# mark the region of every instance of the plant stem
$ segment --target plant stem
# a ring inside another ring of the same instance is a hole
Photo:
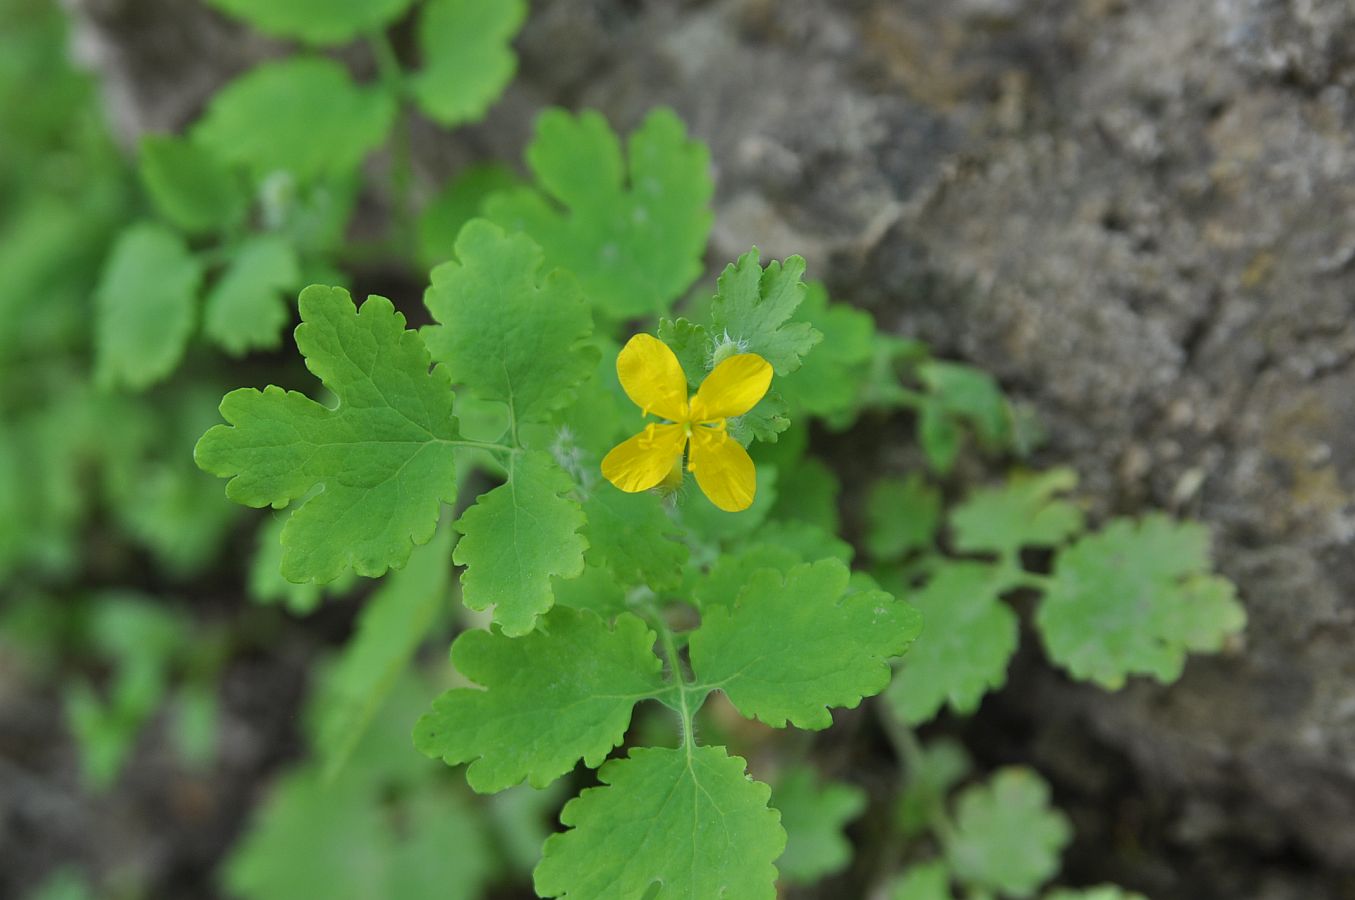
[[[925,765],[924,751],[913,729],[901,721],[886,704],[876,704],[882,723],[899,760],[903,763],[907,776],[912,779]],[[950,818],[943,798],[932,806],[929,811],[929,822],[935,835],[943,847],[952,845],[955,841],[957,832]]]
[[[682,665],[673,632],[657,606],[651,602],[647,610],[659,634],[664,656],[673,677],[673,684],[678,696],[683,748],[687,749],[689,756],[695,745],[693,718],[696,704],[692,703],[689,698],[692,689]]]

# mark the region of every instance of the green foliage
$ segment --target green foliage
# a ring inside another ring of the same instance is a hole
[[[538,119],[535,138],[527,149],[527,163],[538,185],[490,196],[484,207],[487,217],[505,227],[526,232],[543,248],[548,264],[573,272],[602,317],[615,320],[665,311],[698,277],[711,222],[708,206],[713,190],[706,147],[688,139],[682,122],[670,110],[654,110],[630,137],[625,158],[619,140],[599,113],[587,111],[575,117],[562,110],[549,110]]]
[[[715,604],[707,608],[702,626],[690,640],[692,668],[703,687],[722,690],[743,715],[757,718],[774,727],[784,727],[788,721],[800,728],[821,729],[833,724],[828,707],[855,707],[862,698],[880,692],[889,681],[888,659],[903,655],[921,630],[921,616],[882,591],[848,592],[849,569],[836,559],[796,566],[784,575],[772,569],[752,572],[733,607]],[[768,630],[768,621],[778,625]]]
[[[521,181],[510,169],[501,165],[490,163],[468,167],[445,185],[420,213],[417,224],[420,258],[430,267],[454,257],[456,239],[464,225],[479,214],[483,202],[492,194],[520,187]]]
[[[418,32],[423,68],[412,80],[411,89],[421,109],[432,119],[447,126],[480,119],[510,81],[516,69],[516,58],[508,44],[520,28],[527,12],[526,0],[498,0],[494,2],[479,0],[429,0],[420,15]]]
[[[708,333],[712,342],[711,360],[717,364],[723,352],[751,352],[759,354],[771,364],[777,375],[786,376],[800,368],[801,360],[824,336],[810,324],[790,320],[808,292],[801,278],[805,269],[804,259],[792,256],[781,263],[772,260],[765,269],[759,264],[759,252],[754,248],[725,269],[719,280],[717,292],[710,305],[711,323]]]
[[[191,136],[200,145],[226,163],[244,167],[258,178],[283,170],[303,182],[352,173],[370,152],[384,142],[396,115],[395,99],[379,88],[358,86],[339,63],[322,57],[294,57],[261,65],[240,77],[213,96],[204,117],[195,124]],[[270,9],[285,9],[288,4],[259,4]],[[359,0],[362,8],[371,8],[365,0]]]
[[[1074,489],[1078,476],[1070,469],[1053,469],[1039,474],[1016,474],[999,487],[975,491],[949,514],[953,545],[957,551],[968,553],[990,553],[1011,559],[1022,547],[1055,547],[1083,529],[1083,518],[1080,509],[1055,495]]]
[[[466,780],[479,792],[498,791],[527,779],[539,789],[570,771],[581,758],[589,767],[598,767],[625,735],[636,702],[657,696],[664,688],[660,660],[653,653],[656,636],[638,617],[622,613],[611,628],[592,612],[559,608],[543,620],[541,629],[518,639],[482,631],[466,632],[453,646],[453,662],[461,673],[485,688],[455,688],[442,696],[415,729],[415,745],[423,752],[452,764],[471,761]]]
[[[570,829],[548,839],[534,882],[540,896],[600,900],[627,900],[645,895],[656,881],[673,897],[706,897],[775,898],[775,862],[787,842],[776,811],[768,808],[769,788],[748,778],[743,759],[728,756],[721,747],[687,747],[679,749],[633,749],[627,758],[610,760],[597,774],[604,787],[590,788],[566,805],[560,820]]]
[[[164,135],[148,135],[142,139],[138,156],[141,180],[157,211],[171,224],[189,234],[230,229],[240,223],[246,210],[246,198],[243,186],[232,171],[206,149],[182,138]]]
[[[870,554],[877,559],[897,559],[915,551],[928,550],[932,545],[940,522],[941,498],[939,491],[925,481],[919,473],[914,473],[905,479],[882,479],[874,484],[867,498],[865,510],[868,527],[865,542]]]
[[[283,38],[297,38],[312,44],[341,44],[390,24],[408,9],[415,0],[290,0],[282,3],[265,0],[208,0],[211,4],[223,12],[243,19],[264,33]]]
[[[998,600],[1000,586],[988,566],[960,563],[944,566],[922,589],[910,595],[909,601],[920,612],[926,625],[926,635],[900,665],[885,697],[898,716],[910,725],[930,721],[945,704],[961,715],[975,712],[984,694],[1005,684],[1008,663],[1017,646],[1020,625],[1014,612]]]
[[[822,780],[811,767],[798,766],[783,773],[773,786],[773,805],[780,811],[782,824],[787,834],[786,850],[777,863],[782,880],[788,883],[808,884],[846,868],[852,857],[852,846],[842,831],[846,824],[860,816],[866,806],[866,791],[853,785]]]
[[[1048,786],[1030,770],[1014,767],[998,770],[987,783],[970,787],[961,792],[956,803],[955,833],[946,847],[947,858],[957,878],[972,885],[1014,897],[1028,897],[1057,872],[1060,853],[1072,836],[1066,817],[1049,806]]]
[[[1147,674],[1166,684],[1180,677],[1187,652],[1216,651],[1246,624],[1245,612],[1235,598],[1232,583],[1210,574],[1209,533],[1199,525],[1174,522],[1163,515],[1150,515],[1138,521],[1116,519],[1100,532],[1083,538],[1060,554],[1036,619],[1050,657],[1079,679],[1089,680],[1111,690],[1121,687],[1130,674]]]
[[[996,383],[989,375],[971,367],[938,360],[927,360],[917,365],[916,374],[927,390],[919,406],[918,434],[920,442],[933,468],[942,473],[948,472],[956,459],[963,440],[962,426],[970,425],[984,450],[1000,450],[1011,438],[1011,415],[1006,401]]]
[[[1112,885],[1103,885],[1082,890],[1058,889],[1046,894],[1044,900],[1148,900],[1145,896],[1141,894],[1124,890]]]
[[[934,861],[911,867],[902,878],[895,883],[890,894],[891,900],[953,900],[950,888],[950,874],[944,863],[939,861]]]
[[[945,816],[946,798],[950,791],[970,774],[973,764],[962,745],[952,740],[939,739],[921,747],[909,758],[906,784],[899,797],[896,818],[905,835],[911,837],[923,834],[937,821]]]
[[[404,319],[385,298],[370,297],[359,311],[344,290],[312,286],[301,294],[297,344],[311,370],[338,398],[337,408],[326,407],[298,393],[277,388],[236,390],[223,399],[220,410],[229,424],[215,426],[199,441],[194,457],[204,470],[229,479],[227,496],[245,505],[281,507],[302,500],[282,531],[282,574],[290,581],[330,582],[349,568],[373,578],[405,563],[413,546],[429,541],[435,528],[441,503],[455,499],[454,454],[456,430],[447,375],[440,366],[429,371],[429,356],[417,334],[404,328]],[[307,497],[318,484],[324,490]]]
[[[645,585],[658,592],[671,591],[680,586],[683,569],[689,558],[689,548],[680,541],[682,531],[666,512],[660,499],[653,495],[635,496],[624,494],[607,482],[601,482],[590,493],[583,507],[587,523],[584,533],[588,546],[587,561],[608,571],[617,584],[627,588]]]
[[[300,261],[292,245],[278,235],[260,235],[246,240],[236,249],[225,271],[207,295],[204,306],[203,333],[228,353],[237,356],[253,350],[278,348],[281,344],[281,332],[291,318],[290,304],[283,295],[298,288],[301,280]]]
[[[138,390],[164,378],[177,366],[194,326],[197,295],[203,279],[203,265],[190,254],[186,245],[175,233],[158,225],[138,224],[124,232],[113,249],[96,294],[96,378],[102,386],[124,385]]]

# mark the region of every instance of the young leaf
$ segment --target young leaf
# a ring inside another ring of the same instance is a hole
[[[921,618],[915,610],[881,591],[848,592],[850,570],[836,559],[795,566],[784,576],[775,570],[761,569],[749,577],[733,608],[715,604],[703,610],[703,622],[690,638],[690,662],[701,685],[722,690],[741,714],[779,728],[790,722],[800,728],[819,730],[832,724],[829,707],[855,707],[861,699],[883,691],[889,680],[888,660],[904,654],[921,630]]]
[[[774,860],[781,854],[787,840],[776,811],[768,808],[769,788],[747,777],[744,761],[715,746],[689,746],[677,749],[644,748],[632,750],[628,758],[610,760],[597,774],[604,787],[589,788],[565,806],[560,819],[570,830],[549,837],[533,879],[540,896],[582,900],[628,900],[645,895],[657,881],[663,893],[674,897],[772,900],[776,897]]]
[[[711,304],[711,333],[717,342],[732,343],[739,351],[759,354],[771,364],[777,376],[789,375],[800,367],[802,358],[822,339],[822,334],[807,323],[790,321],[803,299],[807,290],[802,278],[805,268],[804,260],[797,256],[788,257],[783,263],[771,261],[764,271],[759,262],[759,251],[754,248],[729,265],[719,279],[716,294]]]
[[[582,506],[588,522],[583,533],[589,545],[588,562],[608,569],[620,584],[627,587],[646,585],[658,592],[674,589],[681,583],[683,567],[689,556],[688,546],[680,541],[681,531],[665,511],[662,499],[651,493],[633,495],[624,493],[604,481],[597,484]]]
[[[665,318],[660,320],[656,334],[658,338],[670,347],[679,360],[691,388],[695,390],[714,367],[713,356],[714,346],[705,327],[694,323],[685,318],[674,320]]]
[[[777,864],[782,880],[788,883],[809,884],[847,867],[853,856],[852,845],[842,832],[846,824],[861,815],[866,806],[866,792],[859,787],[841,782],[823,781],[811,767],[799,766],[785,772],[773,787],[773,806],[780,811],[782,822],[788,837],[785,852]]]
[[[304,182],[353,172],[369,152],[386,140],[396,113],[395,101],[382,90],[357,86],[340,63],[321,57],[295,57],[265,63],[236,79],[214,95],[204,116],[194,126],[191,137],[222,160],[249,168],[258,179],[282,169]],[[283,8],[290,5],[268,2],[269,8]]]
[[[433,537],[442,503],[455,499],[454,447],[457,437],[449,380],[441,366],[429,372],[429,354],[417,334],[404,328],[405,320],[385,298],[370,297],[358,311],[344,290],[313,285],[300,294],[301,323],[295,337],[309,369],[339,398],[337,408],[328,408],[303,395],[278,388],[235,390],[224,397],[220,409],[228,424],[210,429],[197,444],[194,457],[202,469],[230,480],[226,495],[245,506],[281,508],[304,497],[318,485],[323,489],[301,502],[283,529],[282,574],[290,581],[331,582],[350,567],[363,576],[378,577],[391,567],[403,566],[413,547]]]
[[[288,0],[284,2],[269,0],[207,0],[210,4],[225,13],[245,20],[262,32],[279,38],[296,38],[311,44],[330,45],[346,43],[361,35],[379,30],[401,16],[415,0]]]
[[[590,377],[597,362],[596,349],[586,344],[593,327],[587,303],[572,275],[557,269],[542,278],[542,250],[523,234],[509,235],[488,221],[476,219],[465,225],[455,243],[458,260],[436,267],[424,302],[439,324],[424,327],[421,332],[434,358],[445,365],[454,383],[466,385],[478,398],[505,403],[517,422],[541,421],[573,399],[577,385]]]
[[[901,662],[885,697],[897,715],[912,726],[931,720],[946,703],[961,716],[974,712],[985,693],[1005,684],[1008,663],[1017,646],[1019,627],[1016,614],[998,599],[1001,587],[991,566],[975,563],[955,562],[944,567],[920,590],[908,597],[926,622],[926,631]]]
[[[581,758],[588,767],[597,767],[624,738],[636,702],[655,696],[665,688],[661,662],[652,650],[657,635],[632,614],[620,614],[611,628],[592,612],[558,608],[543,619],[542,628],[517,639],[479,629],[462,633],[452,648],[452,661],[460,673],[483,688],[455,688],[443,694],[419,721],[413,735],[418,751],[452,765],[470,761],[466,780],[477,793],[497,792],[527,779],[537,789],[570,772]]]
[[[1230,581],[1210,574],[1209,535],[1204,525],[1175,522],[1165,515],[1150,515],[1139,521],[1116,519],[1098,533],[1086,536],[1059,554],[1051,581],[1035,617],[1050,657],[1074,676],[1113,690],[1120,688],[1130,674],[1148,674],[1167,684],[1180,676],[1187,651],[1217,651],[1227,637],[1242,630],[1247,618]]]
[[[521,27],[527,12],[526,0],[429,0],[420,15],[417,32],[424,68],[414,76],[410,86],[420,107],[430,118],[446,126],[479,120],[513,77],[516,67],[516,58],[510,46],[511,40]]]
[[[507,482],[480,497],[454,525],[464,536],[456,548],[453,561],[468,568],[462,575],[463,601],[470,609],[482,610],[494,605],[494,620],[507,635],[518,637],[531,631],[539,617],[553,606],[552,577],[570,579],[583,573],[587,541],[578,533],[586,522],[579,503],[567,496],[574,488],[572,480],[543,452],[523,452],[512,457]]]
[[[493,196],[485,203],[487,216],[501,225],[528,233],[543,247],[548,263],[576,273],[589,299],[612,320],[662,313],[699,276],[712,218],[708,208],[713,189],[706,146],[687,138],[682,121],[668,109],[653,110],[630,139],[628,160],[623,161],[620,143],[601,114],[587,110],[576,117],[555,108],[539,117],[535,138],[527,151],[527,162],[538,182],[538,190],[522,189]]]
[[[905,479],[882,479],[873,485],[867,499],[865,511],[868,525],[865,543],[872,557],[878,561],[901,559],[913,551],[932,548],[941,513],[941,499],[939,491],[928,483],[919,473],[913,473]]]
[[[238,356],[255,349],[275,348],[281,345],[281,332],[290,319],[290,308],[283,295],[298,288],[301,279],[300,264],[295,251],[288,242],[276,235],[265,234],[249,238],[237,248],[222,276],[208,294],[204,306],[204,333],[230,354]]]
[[[193,328],[196,301],[203,275],[203,265],[190,254],[182,239],[176,233],[158,225],[138,224],[123,232],[109,255],[95,295],[95,324],[96,380],[103,387],[124,385],[138,391],[164,378],[177,366]]]
[[[1030,769],[1009,767],[997,771],[987,783],[970,787],[961,793],[956,801],[955,833],[945,846],[947,858],[956,877],[969,885],[1020,898],[1029,897],[1058,871],[1060,854],[1073,835],[1067,819],[1049,804],[1049,789],[1045,782]]]
[[[912,866],[893,886],[890,893],[890,900],[953,900],[953,895],[950,889],[950,874],[945,863],[941,861],[932,861]]]
[[[962,435],[959,424],[964,423],[973,428],[982,446],[989,450],[1003,449],[1012,438],[1011,416],[1006,399],[991,375],[969,366],[938,360],[926,360],[917,365],[917,374],[927,388],[927,396],[920,413],[919,428],[921,441],[932,465],[939,473],[948,471],[957,455]]]
[[[232,172],[204,148],[179,137],[166,135],[147,135],[141,141],[138,160],[141,179],[158,212],[174,225],[189,234],[224,230],[236,224],[243,218],[246,208],[246,196],[242,185]]]
[[[1083,517],[1080,508],[1055,496],[1073,489],[1077,483],[1077,473],[1067,468],[1058,468],[1036,474],[1015,474],[1000,486],[975,491],[960,505],[952,510],[949,519],[955,550],[965,553],[992,553],[1001,557],[1013,555],[1023,547],[1056,547],[1083,528]]]
[[[333,778],[343,766],[391,690],[449,601],[453,530],[443,526],[429,543],[413,551],[405,568],[390,575],[370,597],[359,615],[353,636],[348,641],[328,677],[328,684],[318,714],[317,748],[327,778]]]

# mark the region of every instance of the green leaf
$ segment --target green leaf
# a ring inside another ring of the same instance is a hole
[[[522,186],[521,180],[508,167],[495,163],[487,163],[468,167],[461,171],[438,192],[418,216],[417,227],[420,257],[429,268],[454,257],[456,238],[465,224],[479,215],[484,201],[494,193]]]
[[[898,716],[913,726],[931,720],[945,704],[961,716],[974,712],[985,694],[1004,685],[1009,661],[1016,649],[1020,627],[1015,613],[998,599],[1002,586],[991,566],[957,561],[943,566],[923,588],[909,596],[909,601],[922,615],[926,630],[899,665],[885,697]]]
[[[942,472],[948,471],[958,450],[961,439],[960,422],[974,429],[982,447],[990,452],[1005,449],[1012,440],[1012,419],[1007,402],[996,382],[986,373],[966,365],[937,360],[927,360],[917,364],[917,374],[928,390],[919,421],[920,436],[934,468]]]
[[[352,588],[354,577],[350,573],[324,586],[311,583],[292,583],[281,576],[283,549],[281,538],[288,516],[270,512],[258,530],[256,548],[249,567],[247,586],[252,599],[262,604],[281,603],[292,614],[300,616],[308,615],[315,610],[326,595],[341,595]]]
[[[405,320],[385,298],[370,297],[358,311],[346,290],[312,285],[300,294],[301,325],[296,330],[296,342],[310,369],[339,399],[332,409],[299,394],[273,387],[232,391],[222,400],[221,411],[229,425],[216,425],[203,436],[194,453],[200,468],[229,479],[226,496],[247,506],[281,508],[323,488],[300,503],[282,531],[282,574],[290,581],[331,582],[349,568],[369,578],[405,564],[413,546],[432,539],[442,503],[455,500],[454,446],[457,438],[449,380],[441,366],[429,372],[429,354],[417,334],[404,328]]]
[[[643,621],[631,614],[621,614],[611,628],[592,612],[558,608],[543,619],[541,628],[520,638],[479,630],[464,632],[453,645],[452,661],[460,673],[483,688],[455,688],[442,695],[415,728],[414,741],[420,752],[453,765],[470,761],[466,780],[475,791],[485,793],[502,790],[526,779],[539,789],[571,771],[581,758],[587,766],[596,768],[624,738],[636,702],[661,694],[665,687],[660,659],[652,652],[656,636]]]
[[[773,864],[787,842],[776,811],[767,807],[770,789],[746,776],[744,760],[727,755],[723,747],[687,747],[676,749],[645,748],[632,750],[628,758],[609,761],[597,774],[604,786],[587,789],[563,808],[560,821],[570,829],[549,838],[534,876],[535,889],[542,897],[562,897],[571,900],[626,900],[646,896],[657,881],[662,895],[678,898],[738,898],[742,900],[774,900],[777,871]]]
[[[973,886],[996,891],[1018,898],[1028,897],[1058,872],[1060,854],[1073,835],[1068,821],[1059,811],[1050,807],[1048,786],[1035,772],[1021,767],[1008,767],[997,771],[987,783],[970,787],[961,793],[956,801],[955,832],[945,847],[950,866],[959,880]]]
[[[788,413],[788,405],[779,392],[771,391],[763,397],[753,409],[741,416],[731,418],[727,420],[729,434],[746,447],[755,440],[763,442],[776,442],[780,434],[788,429],[791,423]]]
[[[301,281],[300,262],[293,247],[281,237],[266,234],[250,237],[235,250],[225,271],[207,296],[204,307],[204,333],[230,354],[238,356],[255,349],[275,349],[282,344],[281,332],[290,319],[290,305],[283,296],[296,289]]]
[[[802,279],[805,268],[804,260],[797,256],[790,256],[782,263],[771,260],[764,271],[759,262],[759,251],[753,248],[727,267],[719,279],[716,294],[711,304],[711,334],[716,342],[715,355],[720,354],[723,345],[732,344],[736,351],[758,353],[771,364],[777,376],[786,376],[800,368],[802,358],[822,339],[822,334],[807,323],[790,321],[805,296],[807,289]]]
[[[454,562],[467,567],[462,576],[463,602],[471,609],[482,610],[494,605],[494,620],[508,636],[521,636],[531,631],[539,617],[553,606],[552,577],[571,578],[583,573],[587,541],[578,533],[586,521],[579,503],[567,496],[574,488],[572,480],[543,452],[525,452],[512,457],[508,482],[481,496],[454,525],[464,536],[455,549]]]
[[[653,110],[630,139],[628,158],[623,161],[620,143],[601,114],[587,110],[576,117],[558,108],[542,113],[526,156],[539,188],[510,191],[491,197],[485,205],[488,217],[506,227],[527,232],[543,247],[549,264],[573,271],[596,308],[614,320],[662,313],[699,277],[712,218],[708,207],[713,189],[706,146],[687,138],[682,121],[668,109]]]
[[[840,530],[840,517],[838,509],[838,497],[841,492],[841,485],[834,471],[817,457],[805,457],[784,471],[783,482],[792,489],[779,492],[772,514],[777,519],[808,522],[833,535]]]
[[[972,768],[972,762],[961,744],[951,739],[942,738],[923,745],[915,761],[911,761],[906,773],[907,779],[899,800],[896,819],[905,837],[917,837],[926,833],[944,810],[947,796],[952,789],[968,776]]]
[[[577,386],[591,375],[597,363],[596,349],[586,343],[593,330],[587,303],[572,275],[556,269],[542,278],[542,250],[523,234],[510,235],[485,220],[473,220],[463,228],[455,243],[458,260],[436,267],[424,302],[440,324],[421,329],[433,357],[445,365],[454,383],[466,385],[476,397],[506,403],[517,422],[541,420],[573,400]]]
[[[620,584],[627,587],[645,585],[658,592],[673,590],[681,583],[683,570],[689,555],[688,547],[681,541],[682,531],[665,510],[663,500],[653,493],[626,494],[605,481],[597,484],[582,506],[588,522],[583,534],[589,545],[587,561],[609,570]]]
[[[941,512],[941,493],[928,483],[920,473],[913,473],[905,479],[881,479],[872,486],[866,504],[867,531],[865,542],[872,557],[878,561],[898,560],[915,551],[928,550],[933,546]]]
[[[1084,528],[1081,509],[1055,496],[1071,490],[1077,485],[1077,472],[1067,468],[1055,468],[1039,474],[1016,473],[1000,486],[975,491],[960,505],[951,511],[949,519],[955,550],[965,553],[992,553],[1004,558],[1014,555],[1023,547],[1056,547]]]
[[[357,86],[339,63],[320,57],[293,57],[265,63],[236,79],[214,95],[204,116],[194,126],[192,138],[224,161],[249,168],[258,179],[282,169],[303,182],[353,173],[368,153],[384,142],[394,121],[397,105],[389,95],[378,89]],[[272,3],[272,9],[289,5]]]
[[[166,135],[147,135],[141,141],[138,160],[141,180],[158,212],[179,229],[189,233],[201,233],[226,230],[239,223],[246,212],[246,195],[243,186],[233,173],[204,148],[179,137]]]
[[[843,428],[850,424],[859,408],[862,388],[874,356],[875,323],[870,314],[845,304],[829,303],[826,290],[820,282],[809,282],[805,297],[795,316],[795,321],[807,323],[822,333],[823,338],[804,359],[801,367],[779,385],[796,416],[812,415],[825,418],[834,428]]]
[[[684,317],[674,320],[665,318],[660,320],[656,333],[658,338],[668,345],[677,357],[687,378],[689,386],[695,391],[713,367],[713,355],[714,346],[704,326],[693,323]]]
[[[411,80],[411,90],[421,109],[431,118],[445,126],[480,120],[511,80],[518,64],[509,43],[523,25],[527,11],[526,0],[429,0],[421,13],[418,25],[418,35],[423,67]]]
[[[586,565],[582,574],[570,579],[553,579],[552,586],[556,604],[576,609],[591,610],[608,622],[629,609],[626,591],[608,571],[593,565]]]
[[[1198,523],[1178,523],[1163,515],[1150,515],[1140,520],[1116,519],[1097,534],[1086,536],[1060,553],[1035,619],[1051,659],[1078,679],[1092,681],[1110,690],[1121,688],[1130,674],[1145,674],[1167,684],[1180,677],[1187,652],[1214,652],[1246,625],[1246,614],[1228,580],[1210,574],[1209,532]]]
[[[846,783],[821,780],[815,770],[806,766],[797,766],[786,771],[774,784],[772,805],[781,812],[782,824],[788,836],[785,852],[778,862],[781,877],[786,883],[809,884],[846,868],[853,856],[853,848],[842,829],[864,811],[867,799],[865,790]]]
[[[405,568],[389,576],[366,602],[353,633],[328,676],[328,688],[318,714],[317,748],[326,777],[333,778],[345,763],[389,693],[450,600],[452,529],[443,526],[429,543],[413,551]]]
[[[161,226],[138,223],[122,233],[107,260],[95,296],[95,333],[96,379],[102,387],[122,385],[139,391],[164,378],[178,365],[194,326],[195,306],[203,275],[203,265],[192,256],[180,236]]]
[[[723,553],[716,557],[707,574],[694,585],[691,596],[692,602],[702,611],[718,606],[733,609],[751,573],[761,569],[772,569],[784,574],[805,560],[797,549],[784,546],[781,541],[773,541],[751,543],[735,551]]]
[[[267,0],[207,0],[210,4],[226,14],[243,19],[262,32],[280,38],[296,38],[311,44],[330,45],[346,43],[361,35],[380,30],[400,17],[415,0],[288,0],[280,3]]]
[[[797,727],[818,730],[832,725],[828,707],[855,707],[862,698],[881,692],[889,681],[888,659],[904,654],[921,630],[921,619],[915,610],[881,591],[848,592],[849,568],[837,559],[828,559],[794,567],[786,574],[765,568],[751,574],[733,608],[721,605],[704,606],[702,626],[690,637],[691,664],[701,686],[721,689],[741,714],[781,728],[789,721]]]
[[[772,466],[757,466],[756,494],[753,503],[748,509],[735,513],[730,513],[716,507],[696,486],[693,479],[687,478],[677,497],[677,508],[680,520],[693,537],[714,541],[727,541],[746,537],[758,530],[766,520],[777,499],[777,470]]]
[[[913,866],[893,885],[890,894],[891,900],[954,900],[950,888],[950,873],[943,861],[931,861]]]

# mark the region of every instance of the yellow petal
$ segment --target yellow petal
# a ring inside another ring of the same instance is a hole
[[[601,468],[606,479],[623,491],[634,493],[650,489],[658,485],[669,473],[676,458],[680,457],[686,437],[684,426],[675,424],[671,425],[650,424],[643,431],[613,448],[602,461]]]
[[[746,353],[729,357],[719,364],[701,384],[697,394],[691,402],[691,419],[697,423],[742,415],[752,409],[767,392],[774,372],[769,363],[758,354]]]
[[[688,414],[687,381],[680,364],[674,353],[667,345],[650,335],[641,333],[632,337],[617,356],[617,371],[621,385],[633,402],[647,414],[653,413],[675,422],[686,422]]]
[[[754,463],[742,446],[722,429],[697,426],[693,428],[688,468],[693,472],[701,489],[716,506],[728,512],[737,512],[748,508],[753,502],[756,486],[756,473]]]

